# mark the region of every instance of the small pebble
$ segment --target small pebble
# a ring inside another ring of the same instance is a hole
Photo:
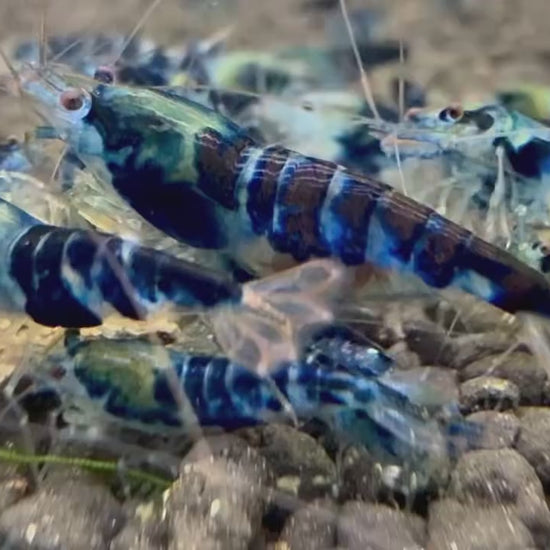
[[[244,550],[257,543],[261,537],[261,525],[264,508],[265,485],[267,480],[267,469],[264,460],[253,450],[239,443],[223,457],[214,455],[201,458],[192,463],[189,457],[185,462],[180,476],[167,493],[164,508],[170,539],[167,550],[190,550],[208,548],[223,550]],[[201,453],[195,449],[190,452],[191,457]]]
[[[480,411],[467,416],[467,421],[475,423],[483,427],[482,436],[473,444],[479,449],[495,449],[508,448],[513,446],[518,436],[519,432],[520,421],[514,414],[508,413],[502,413],[495,411]]]
[[[32,484],[29,477],[23,475],[24,469],[17,465],[6,462],[0,462],[0,513],[4,510],[22,499],[25,495],[31,491]],[[27,475],[31,475],[30,470]]]
[[[383,484],[381,468],[367,450],[361,447],[349,446],[342,454],[339,466],[340,478],[340,487],[339,496],[343,501],[352,500],[357,500],[373,502],[379,498]]]
[[[70,475],[63,477],[59,474],[46,479],[36,492],[5,510],[0,516],[0,540],[5,547],[22,549],[31,548],[48,548],[55,549],[68,548],[78,550],[105,550],[113,539],[123,527],[126,519],[123,510],[111,494],[108,487],[89,481],[86,476],[74,478]]]
[[[258,445],[257,450],[267,461],[277,480],[276,485],[282,490],[287,489],[292,494],[306,500],[332,495],[337,485],[336,466],[325,450],[314,438],[289,426],[276,424],[257,428],[254,433],[260,437],[254,442]]]
[[[518,452],[512,449],[503,449],[499,450],[483,450],[467,453],[460,458],[452,475],[448,495],[465,505],[509,507],[528,528],[536,541],[550,540],[550,514],[545,499],[542,485],[533,468]]]
[[[428,535],[427,549],[432,550],[535,550],[536,547],[532,536],[528,529],[514,512],[504,507],[496,506],[488,508],[462,504],[451,499],[433,501],[429,508]]]
[[[509,314],[500,309],[469,294],[461,294],[459,298],[454,303],[439,300],[437,304],[426,308],[427,314],[433,319],[447,329],[452,328],[471,334],[476,333],[485,333],[495,331],[501,332],[507,328],[514,326],[515,319]]]
[[[491,376],[505,379],[511,381],[519,388],[521,405],[538,405],[542,403],[544,386],[547,378],[545,370],[539,365],[537,359],[529,353],[520,351],[512,353],[506,356],[498,355],[489,356],[469,364],[461,373],[461,380],[468,380],[482,376]]]
[[[482,376],[466,381],[460,385],[460,397],[459,402],[463,413],[466,414],[482,410],[494,410],[501,411],[517,408],[519,403],[520,395],[519,389],[514,383],[504,379],[491,376]]]
[[[417,368],[421,366],[420,357],[415,353],[410,351],[404,341],[400,341],[395,344],[386,350],[394,361],[396,366],[401,369],[405,369]]]
[[[367,549],[386,550],[422,550],[425,542],[425,521],[418,516],[382,505],[350,501],[343,506],[338,519],[337,530],[337,546],[351,550],[363,550]]]
[[[520,410],[519,416],[520,424],[520,431],[516,445],[517,450],[532,465],[547,491],[550,491],[550,409],[541,407],[527,407]]]
[[[330,548],[334,546],[336,542],[336,506],[329,501],[320,500],[314,501],[300,509],[291,515],[284,527],[280,537],[280,543],[284,542],[290,550],[317,550],[323,548]]]

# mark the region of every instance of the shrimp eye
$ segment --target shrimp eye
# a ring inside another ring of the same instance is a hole
[[[452,105],[442,110],[439,114],[440,120],[447,122],[457,122],[463,117],[464,113],[463,107],[457,104],[456,105]]]
[[[106,66],[100,66],[95,70],[94,75],[94,79],[100,82],[107,84],[111,84],[114,82],[115,78],[114,70],[110,67]]]
[[[91,107],[91,98],[89,93],[83,89],[76,88],[72,88],[64,91],[61,95],[59,101],[64,110],[69,114],[71,118],[82,118],[87,115]]]

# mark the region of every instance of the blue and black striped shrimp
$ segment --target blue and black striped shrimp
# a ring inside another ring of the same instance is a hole
[[[317,337],[298,361],[282,363],[267,379],[222,357],[189,354],[141,340],[82,339],[71,335],[66,339],[66,349],[46,357],[33,371],[38,380],[37,391],[53,391],[59,395],[67,421],[87,427],[92,424],[109,425],[160,435],[175,436],[191,435],[197,428],[217,427],[227,430],[270,422],[288,422],[320,419],[349,441],[364,445],[386,460],[416,463],[424,468],[436,461],[448,459],[452,429],[470,442],[478,434],[459,414],[455,404],[442,402],[437,412],[409,399],[407,391],[419,388],[392,387],[392,360],[377,348],[363,342],[328,333]],[[420,390],[427,397],[434,388],[424,387]]]
[[[329,296],[341,282],[340,268],[325,261],[313,262],[269,278],[242,285],[236,283],[228,275],[199,266],[121,238],[89,229],[73,229],[46,224],[0,197],[0,251],[4,260],[0,268],[0,308],[5,312],[26,313],[37,323],[48,326],[85,327],[100,325],[109,313],[114,312],[131,319],[144,319],[157,312],[167,310],[176,314],[205,313],[210,316],[222,346],[231,347],[228,353],[242,351],[238,356],[247,366],[266,370],[276,361],[297,356],[295,337],[302,328],[330,320]]]
[[[19,75],[20,89],[50,126],[41,133],[65,139],[93,173],[109,182],[144,218],[167,234],[194,247],[218,250],[245,264],[256,259],[256,269],[267,269],[280,253],[298,262],[314,258],[332,257],[351,267],[369,264],[416,275],[436,289],[454,287],[467,291],[509,312],[524,311],[550,315],[550,285],[543,275],[505,252],[389,186],[359,173],[277,146],[261,147],[227,118],[186,99],[150,89],[112,86],[71,76],[54,67]]]

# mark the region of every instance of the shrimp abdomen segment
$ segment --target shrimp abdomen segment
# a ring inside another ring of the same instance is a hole
[[[34,225],[18,238],[11,247],[9,261],[10,278],[17,283],[25,295],[25,310],[35,321],[48,326],[82,327],[99,325],[110,309],[132,319],[140,319],[166,304],[199,310],[225,303],[239,303],[242,289],[223,276],[200,268],[167,255],[109,235],[84,230],[60,228],[46,225]]]
[[[334,257],[349,265],[370,263],[382,268],[392,268],[417,275],[429,286],[441,289],[453,286],[474,294],[508,311],[530,310],[550,314],[550,286],[542,275],[516,259],[510,254],[478,238],[469,231],[452,222],[431,209],[401,194],[388,185],[367,177],[349,172],[335,164],[319,161],[282,148],[266,148],[249,154],[242,173],[247,187],[245,206],[252,229],[258,234],[266,236],[275,250],[290,254],[299,261],[314,257]]]

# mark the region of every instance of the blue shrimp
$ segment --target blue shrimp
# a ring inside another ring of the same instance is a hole
[[[74,229],[48,225],[0,197],[0,252],[4,258],[0,271],[0,308],[6,312],[27,313],[34,321],[47,326],[80,327],[98,326],[111,311],[131,319],[142,319],[167,308],[178,313],[206,313],[210,315],[222,347],[229,337],[236,354],[241,345],[249,355],[238,355],[248,366],[268,370],[274,361],[296,356],[295,337],[304,327],[331,320],[328,302],[322,303],[341,282],[339,268],[324,261],[310,263],[270,278],[240,285],[223,273],[213,271],[118,237],[88,229]]]
[[[52,391],[59,395],[67,421],[86,426],[96,423],[116,426],[159,435],[176,436],[189,435],[198,428],[217,427],[227,430],[271,422],[305,421],[316,418],[325,422],[345,439],[364,445],[380,457],[403,462],[413,461],[425,468],[438,459],[445,460],[453,451],[452,440],[463,438],[470,445],[480,432],[463,419],[454,403],[443,402],[435,409],[430,410],[421,403],[413,402],[406,393],[419,388],[392,386],[393,361],[379,349],[359,339],[350,339],[343,330],[331,335],[329,331],[316,336],[299,361],[281,364],[269,378],[264,378],[221,356],[193,355],[141,340],[82,339],[69,334],[64,351],[50,354],[33,372],[37,378],[37,391]],[[426,397],[435,391],[424,384],[420,391]]]
[[[20,87],[49,125],[43,133],[63,138],[98,177],[106,179],[145,219],[169,235],[194,247],[218,250],[245,264],[254,255],[267,254],[269,264],[278,253],[300,262],[316,257],[334,257],[349,266],[372,265],[414,274],[436,289],[455,287],[471,293],[507,311],[525,311],[550,315],[550,285],[543,275],[502,250],[383,183],[362,174],[277,146],[261,147],[228,119],[191,101],[156,90],[111,86],[64,74],[56,67],[19,75]]]

